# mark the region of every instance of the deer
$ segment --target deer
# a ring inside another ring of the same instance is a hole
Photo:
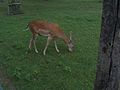
[[[32,34],[32,38],[30,40],[29,47],[30,51],[33,45],[34,47],[34,49],[37,54],[38,52],[36,45],[36,40],[38,35],[47,37],[47,41],[45,47],[43,51],[43,55],[46,55],[46,51],[51,41],[54,41],[55,48],[58,53],[60,52],[57,46],[56,40],[57,38],[62,39],[67,46],[69,51],[72,52],[73,50],[74,44],[73,46],[72,37],[72,33],[71,30],[69,34],[70,34],[68,38],[58,24],[54,23],[50,23],[46,21],[38,20],[33,20],[29,22],[26,28],[28,29],[26,30],[30,30]]]

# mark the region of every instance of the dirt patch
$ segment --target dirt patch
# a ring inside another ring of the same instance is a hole
[[[9,78],[7,77],[6,73],[3,68],[0,67],[0,85],[4,86],[9,90],[16,90],[15,86],[13,84]],[[3,90],[6,90],[4,88],[3,86]]]

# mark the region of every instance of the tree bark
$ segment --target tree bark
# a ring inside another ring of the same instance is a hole
[[[99,54],[97,68],[96,78],[94,88],[94,90],[120,90],[120,85],[119,87],[120,79],[120,1],[118,0],[104,0],[103,2],[103,6],[102,23],[102,28],[100,36],[100,43]]]

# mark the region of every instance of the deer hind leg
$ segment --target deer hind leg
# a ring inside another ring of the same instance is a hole
[[[33,43],[33,36],[30,40],[29,47],[30,51],[31,50]]]
[[[38,51],[36,45],[36,41],[38,34],[37,34],[33,37],[33,41],[35,52],[38,53]]]
[[[48,36],[47,42],[43,52],[43,55],[46,55],[46,51],[50,42],[53,38],[50,36]]]
[[[55,48],[58,53],[59,53],[59,49],[58,48],[55,40],[54,39]]]
[[[29,44],[29,48],[31,49],[33,44],[34,46],[35,52],[38,53],[38,50],[37,50],[35,41],[37,37],[37,34],[33,34]]]

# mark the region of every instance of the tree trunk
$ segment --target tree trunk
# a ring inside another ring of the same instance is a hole
[[[94,88],[94,90],[120,90],[120,1],[118,0],[104,0],[103,2],[103,6],[102,23],[102,28],[100,36],[100,43],[99,54],[97,68],[96,78]]]

